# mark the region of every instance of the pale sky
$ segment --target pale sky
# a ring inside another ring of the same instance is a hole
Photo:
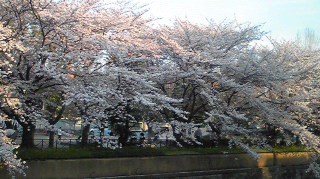
[[[145,4],[149,4],[150,12],[153,16],[163,18],[158,22],[161,23],[170,24],[176,18],[183,19],[187,19],[193,22],[200,23],[206,23],[208,19],[212,19],[216,22],[221,22],[224,20],[232,20],[236,19],[239,22],[249,22],[255,25],[264,24],[263,30],[269,32],[272,37],[279,39],[295,39],[298,32],[302,33],[307,28],[314,30],[319,37],[320,33],[320,0],[136,0],[133,2],[140,2]]]

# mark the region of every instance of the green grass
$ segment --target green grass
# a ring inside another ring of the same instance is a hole
[[[18,149],[18,157],[24,160],[36,160],[59,159],[70,159],[93,158],[105,158],[128,157],[136,157],[159,156],[164,156],[187,155],[198,155],[221,154],[230,154],[245,153],[245,151],[241,149],[237,148],[220,147],[210,148],[153,148],[125,147],[127,148],[113,150],[109,149],[89,147],[85,148],[75,147],[74,148],[58,149],[47,149],[43,150],[37,149]],[[307,151],[304,147],[300,146],[293,146],[289,147],[277,147],[271,151],[258,149],[254,151],[263,153],[267,152],[303,152]]]
[[[199,155],[216,154],[234,153],[244,153],[244,150],[237,148],[231,148],[231,149],[227,147],[217,147],[215,148],[194,148],[186,149],[170,148],[166,148],[160,149],[158,150],[163,150],[163,153],[166,155],[172,156],[173,155]]]
[[[19,149],[17,155],[18,157],[23,159],[26,160],[30,160],[35,159],[39,160],[52,159],[60,159],[79,158],[87,158],[94,157],[93,153],[88,150],[79,149],[73,148],[75,149],[69,148],[71,149],[57,149],[59,150],[51,149],[42,150],[38,149]]]
[[[303,146],[295,146],[285,147],[279,146],[281,147],[275,147],[272,151],[277,153],[290,152],[304,152],[311,151],[309,150]]]
[[[104,158],[125,157],[136,157],[153,156],[164,155],[161,151],[156,149],[148,148],[129,147],[129,148],[113,150],[109,149],[97,148],[90,147],[84,148],[79,148],[54,149],[47,149],[43,150],[37,149],[19,149],[18,152],[18,157],[23,159],[26,160],[35,160],[58,159],[68,159],[91,158]]]

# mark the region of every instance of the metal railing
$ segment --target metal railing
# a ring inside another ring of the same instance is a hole
[[[80,146],[81,142],[81,140],[77,139],[57,139],[53,141],[53,146],[52,148],[58,149],[63,148],[67,148],[75,146]],[[40,149],[44,149],[49,148],[49,139],[34,139],[35,148],[36,147]],[[90,145],[95,144],[96,140],[90,139],[89,138],[87,143]]]
[[[51,148],[57,149],[74,147],[76,146],[80,146],[81,144],[81,139],[56,139],[53,141],[53,145]],[[137,140],[137,142],[135,143],[131,143],[131,145],[143,146],[147,146],[160,147],[158,148],[164,147],[168,147],[171,143],[170,141],[164,140],[159,140],[159,139],[155,141],[153,140],[146,140],[142,143]],[[110,139],[106,139],[103,141],[102,142],[96,139],[88,139],[87,144],[90,145],[98,145],[104,143],[105,143],[107,148],[111,146],[108,146],[113,144],[111,143],[118,143],[118,139],[116,138],[112,138]],[[49,139],[34,139],[34,143],[35,147],[41,149],[45,149],[50,148],[49,145]]]

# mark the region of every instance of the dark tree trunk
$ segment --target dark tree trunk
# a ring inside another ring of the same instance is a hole
[[[129,125],[129,121],[126,121],[125,126],[121,128],[120,133],[119,139],[119,143],[123,146],[126,146],[127,144],[127,142],[129,138],[129,132],[130,134]]]
[[[90,124],[89,124],[85,126],[82,132],[81,146],[86,146],[88,143],[89,132],[90,128]]]
[[[49,124],[53,126],[54,125],[61,119],[66,107],[64,104],[58,113],[57,117],[55,118],[51,117],[49,121]],[[49,133],[49,148],[53,148],[54,146],[55,131],[53,131],[53,127]],[[56,108],[52,110],[51,109],[52,116],[54,116],[56,109]]]
[[[22,142],[20,146],[20,147],[25,148],[30,148],[34,147],[34,137],[35,129],[35,125],[31,124],[27,125],[24,125],[23,127]]]
[[[55,131],[49,131],[49,148],[53,148],[54,146],[54,145]]]
[[[99,138],[100,136],[100,141],[103,142],[104,132],[104,131],[105,130],[103,126],[101,129],[100,127],[100,134]]]
[[[277,135],[276,128],[273,126],[269,125],[268,128],[268,132],[269,142],[268,140],[269,144],[273,147],[276,147],[276,139]]]
[[[213,142],[211,148],[214,144],[214,146],[218,146],[221,145],[222,140],[221,131],[221,126],[217,124],[214,124],[210,122],[209,125],[213,133],[214,132],[216,134],[217,138],[212,140],[214,141]]]

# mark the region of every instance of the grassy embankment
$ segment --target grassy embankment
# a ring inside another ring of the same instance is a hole
[[[125,148],[113,150],[108,149],[96,148],[76,148],[54,149],[47,149],[43,150],[37,149],[18,149],[18,157],[27,160],[35,160],[58,159],[69,159],[92,158],[104,158],[127,157],[137,157],[160,156],[187,155],[198,155],[221,154],[227,154],[246,153],[242,149],[236,148],[219,147],[213,148],[187,148],[189,149],[181,148],[180,149],[174,148],[148,148],[130,147]],[[308,150],[301,146],[292,146],[290,147],[278,147],[270,151],[266,150],[257,149],[256,152],[262,153],[269,152],[283,153],[284,152],[304,152]]]

